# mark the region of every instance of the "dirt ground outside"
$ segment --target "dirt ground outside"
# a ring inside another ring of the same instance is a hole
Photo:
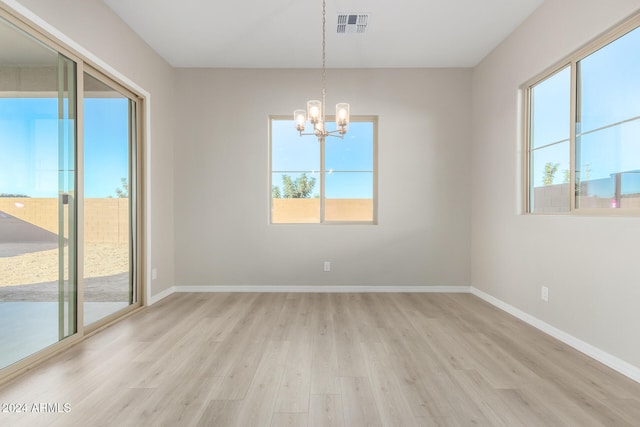
[[[58,248],[43,251],[33,252],[11,257],[0,257],[0,301],[58,301]],[[84,289],[85,301],[127,301],[129,289],[129,266],[128,245],[124,243],[87,243],[85,250],[85,272]],[[68,251],[65,247],[65,258]]]
[[[57,281],[59,264],[58,255],[58,249],[52,249],[43,251],[28,253],[16,256],[0,258],[0,271],[3,273],[0,278],[0,287],[33,284]],[[84,278],[92,278],[116,275],[129,271],[129,256],[127,243],[87,243],[85,247],[84,268]],[[65,248],[65,259],[68,255],[68,248]],[[65,270],[65,278],[67,273]]]

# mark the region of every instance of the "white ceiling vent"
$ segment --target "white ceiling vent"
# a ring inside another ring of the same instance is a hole
[[[354,33],[365,33],[369,17],[369,14],[365,13],[342,13],[338,14],[337,27],[337,34]]]

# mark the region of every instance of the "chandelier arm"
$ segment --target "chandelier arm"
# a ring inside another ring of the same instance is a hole
[[[325,137],[329,136],[344,139],[344,132],[339,129],[335,129],[337,130],[328,131],[324,131],[324,133],[312,133],[301,131],[299,131],[299,136],[308,136]]]
[[[329,136],[338,138],[343,139],[344,137],[344,131],[343,131],[340,129],[335,129],[337,130],[327,131],[325,132],[325,136]]]

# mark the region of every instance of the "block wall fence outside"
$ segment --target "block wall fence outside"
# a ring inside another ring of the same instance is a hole
[[[569,203],[570,193],[569,184],[558,184],[534,187],[534,202],[535,212],[556,213],[565,212],[569,212]],[[612,208],[613,197],[582,196],[580,199],[580,207],[586,209],[596,208],[601,209]],[[636,194],[630,194],[628,195],[622,195],[620,199],[620,208],[625,209],[636,209],[640,208],[640,196]]]
[[[85,221],[84,232],[86,242],[128,242],[129,202],[127,198],[92,198],[85,200],[85,206],[84,211]],[[56,234],[58,233],[58,207],[56,198],[4,198],[0,199],[0,211]],[[273,208],[272,219],[273,223],[313,223],[319,221],[320,200],[313,198],[307,199],[273,199]],[[325,219],[331,221],[373,221],[373,199],[326,199],[325,204]],[[65,216],[68,212],[68,206],[65,204]],[[68,237],[66,230],[64,237]]]
[[[320,199],[316,198],[276,198],[272,200],[272,223],[319,223]],[[325,219],[329,221],[373,221],[373,199],[325,199]]]
[[[85,220],[84,235],[87,242],[128,242],[129,202],[127,198],[97,198],[95,199],[85,199],[85,206],[84,210]],[[58,235],[58,199],[54,198],[0,198],[0,211],[37,226]],[[65,216],[69,207],[65,204]],[[66,231],[64,237],[68,237]]]

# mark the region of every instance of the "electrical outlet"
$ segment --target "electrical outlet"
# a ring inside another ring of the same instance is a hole
[[[548,287],[542,286],[541,291],[541,298],[543,301],[548,302],[549,298],[549,291]]]
[[[331,270],[331,265],[330,261],[324,261],[323,266],[323,271],[326,272],[330,272]]]
[[[156,280],[157,278],[157,269],[155,268],[152,269],[152,275],[151,273],[152,279],[152,280]]]

